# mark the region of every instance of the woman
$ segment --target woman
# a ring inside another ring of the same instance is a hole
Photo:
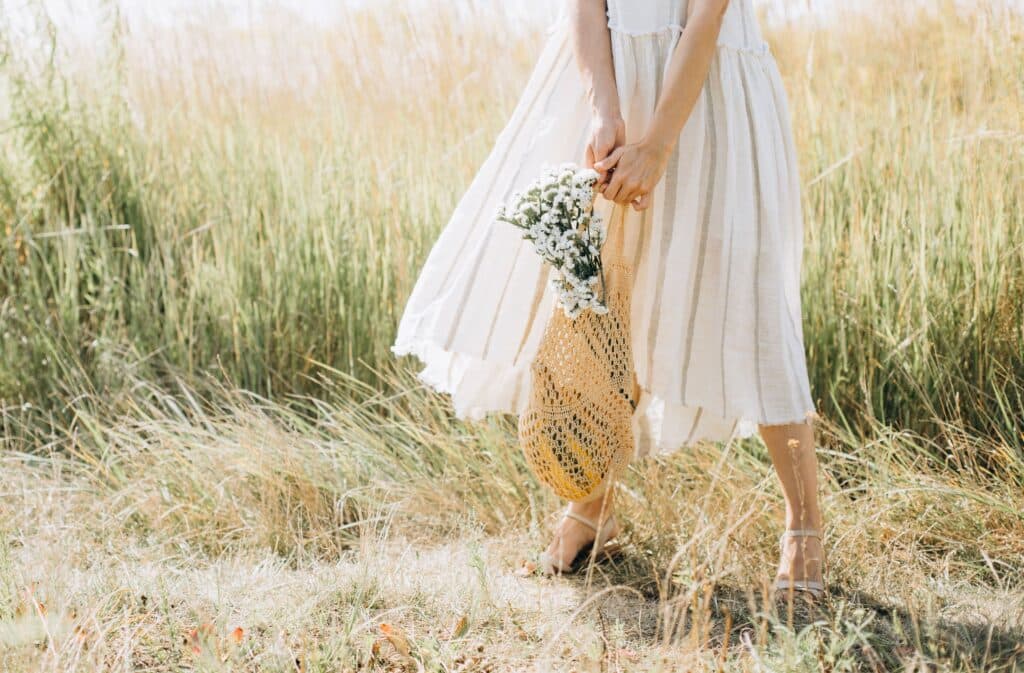
[[[704,440],[725,441],[760,431],[779,477],[787,505],[775,588],[803,590],[813,598],[823,594],[821,529],[810,393],[804,354],[799,287],[802,247],[799,180],[786,100],[778,70],[762,38],[750,0],[568,0],[569,15],[556,25],[511,119],[429,255],[402,317],[394,352],[416,354],[425,364],[421,379],[452,396],[457,415],[476,419],[491,411],[522,413],[530,387],[529,366],[554,303],[546,268],[514,229],[494,223],[495,209],[547,165],[581,160],[600,173],[598,208],[616,209],[633,269],[630,334],[639,398],[634,414],[635,458],[671,451]],[[613,513],[613,487],[585,501],[571,503],[542,559],[549,573],[569,570],[585,548],[602,546],[619,532]]]

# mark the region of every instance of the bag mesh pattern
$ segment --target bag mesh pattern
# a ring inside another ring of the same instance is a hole
[[[606,480],[617,478],[627,467],[635,449],[631,421],[636,402],[636,388],[630,337],[629,313],[633,271],[622,254],[621,217],[613,217],[602,253],[605,286],[604,299],[609,311],[603,315],[587,310],[572,320],[557,306],[546,327],[535,358],[531,365],[532,384],[528,403],[518,422],[519,442],[531,471],[560,497],[575,501],[585,500],[602,490],[598,488]]]

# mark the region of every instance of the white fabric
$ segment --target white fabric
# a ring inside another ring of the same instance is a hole
[[[633,420],[638,458],[703,441],[752,435],[758,424],[801,422],[815,413],[805,364],[800,304],[802,229],[798,172],[786,100],[779,72],[760,34],[750,0],[733,0],[728,8],[708,78],[647,211],[626,213],[627,241],[636,269],[631,312],[633,350],[641,398]],[[458,417],[479,418],[489,412],[522,412],[530,385],[529,366],[554,305],[547,269],[514,227],[493,221],[499,204],[538,175],[543,165],[582,160],[589,127],[589,108],[573,56],[567,22],[561,20],[551,33],[510,120],[428,256],[400,321],[394,353],[416,355],[426,364],[420,378],[438,390],[451,394]],[[652,116],[667,64],[685,24],[685,0],[611,0],[608,4],[616,79],[629,143],[641,137]],[[606,211],[613,205],[599,198],[597,207]]]

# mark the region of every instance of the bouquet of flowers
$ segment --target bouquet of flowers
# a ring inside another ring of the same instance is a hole
[[[560,166],[545,168],[540,177],[520,192],[514,193],[510,201],[499,209],[497,218],[522,230],[524,239],[531,241],[538,254],[557,271],[552,282],[563,310],[568,318],[575,318],[588,308],[600,315],[608,312],[603,296],[598,296],[596,286],[604,283],[600,250],[606,236],[606,225],[592,209],[594,195],[593,188],[600,176],[593,169],[581,169],[571,162]]]

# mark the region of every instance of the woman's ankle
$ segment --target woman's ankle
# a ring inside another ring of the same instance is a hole
[[[613,511],[613,505],[614,499],[610,493],[605,496],[592,499],[585,502],[575,501],[570,503],[570,510],[583,516],[586,516],[595,520],[607,518]]]

